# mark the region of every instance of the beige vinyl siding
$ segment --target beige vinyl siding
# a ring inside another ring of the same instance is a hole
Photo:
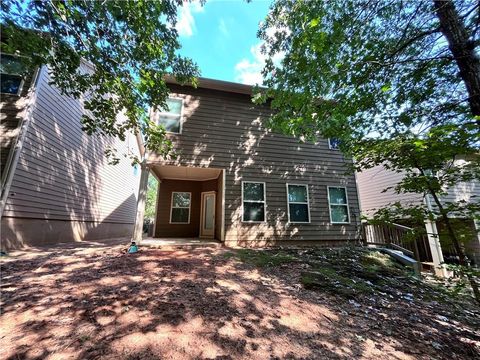
[[[356,175],[362,213],[367,216],[372,215],[376,210],[394,203],[399,202],[405,205],[408,204],[421,204],[423,201],[423,195],[414,193],[402,194],[397,194],[393,189],[403,178],[404,174],[385,169],[382,165],[380,165],[375,167],[358,172]],[[385,192],[382,192],[389,187],[390,189]]]
[[[262,122],[268,118],[270,111],[267,106],[253,106],[250,96],[200,88],[196,89],[172,85],[172,96],[184,98],[183,121],[183,129],[181,135],[172,135],[178,155],[177,160],[163,161],[160,157],[152,156],[149,160],[154,163],[217,168],[226,169],[225,198],[225,238],[226,242],[245,241],[265,241],[310,240],[343,241],[356,238],[356,223],[359,219],[359,211],[355,180],[353,175],[345,175],[346,161],[340,151],[329,150],[327,140],[321,140],[316,144],[308,143],[302,144],[294,138],[269,132],[262,126]],[[241,181],[257,181],[266,183],[267,222],[263,224],[250,224],[241,222]],[[311,224],[287,224],[287,183],[305,184],[309,186]],[[347,186],[351,215],[351,223],[346,225],[330,225],[327,195],[327,186],[340,186]]]
[[[84,110],[81,101],[64,96],[55,88],[48,84],[49,78],[47,70],[44,66],[40,72],[34,107],[30,124],[15,173],[4,213],[4,217],[14,217],[55,220],[67,220],[132,224],[134,220],[136,207],[136,196],[140,171],[135,175],[129,159],[120,156],[121,160],[118,165],[108,165],[104,152],[108,145],[117,148],[119,156],[128,151],[138,153],[135,137],[131,136],[124,142],[114,139],[88,135],[82,131],[80,120]],[[84,64],[83,71],[88,71]]]

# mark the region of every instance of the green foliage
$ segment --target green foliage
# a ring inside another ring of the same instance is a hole
[[[175,27],[177,7],[183,5],[181,0],[117,1],[32,1],[4,0],[2,4],[1,24],[2,28],[2,52],[20,55],[29,68],[46,63],[49,67],[52,83],[65,94],[82,99],[87,112],[82,119],[83,129],[89,134],[96,134],[124,139],[127,132],[142,132],[145,137],[145,147],[165,155],[171,151],[171,143],[165,139],[165,130],[148,122],[148,108],[165,108],[168,89],[164,79],[166,75],[171,75],[181,82],[194,84],[199,73],[197,66],[189,59],[178,55],[179,44]]]
[[[272,126],[288,133],[305,136],[312,139],[321,134],[325,136],[352,135],[359,137],[375,131],[380,134],[404,130],[423,121],[444,121],[445,116],[468,117],[468,105],[464,102],[464,88],[456,74],[458,70],[454,61],[446,55],[446,44],[440,40],[438,21],[432,8],[433,4],[427,1],[417,2],[340,0],[325,2],[280,0],[275,2],[269,15],[259,31],[259,35],[265,42],[264,51],[269,57],[263,73],[268,90],[263,95],[273,97],[272,104],[278,111],[272,119]],[[280,54],[285,54],[279,65],[273,59]]]
[[[145,210],[145,214],[144,215],[145,219],[149,219],[150,221],[154,221],[155,216],[156,212],[156,206],[158,186],[158,181],[154,176],[150,174],[148,180],[148,185],[147,190]]]

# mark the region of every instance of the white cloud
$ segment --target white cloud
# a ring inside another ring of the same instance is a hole
[[[261,51],[264,41],[261,41],[250,48],[251,57],[253,57],[253,61],[247,58],[244,58],[235,65],[235,81],[245,84],[252,85],[261,85],[263,82],[263,77],[261,73],[267,58]],[[276,66],[280,66],[281,62],[285,55],[285,52],[278,52],[273,57],[273,62]],[[275,33],[282,31],[289,33],[289,29],[283,29],[271,28],[267,30],[267,36],[271,37],[275,36]]]
[[[196,29],[195,24],[194,13],[200,13],[204,11],[204,9],[199,1],[194,1],[190,3],[184,3],[179,9],[178,16],[178,20],[176,26],[176,28],[180,36],[188,37],[192,36]]]
[[[235,65],[235,80],[241,83],[250,85],[261,84],[263,83],[263,79],[261,71],[265,63],[266,57],[260,51],[262,43],[258,43],[250,48],[251,55],[254,57],[252,61],[246,58],[243,59]]]

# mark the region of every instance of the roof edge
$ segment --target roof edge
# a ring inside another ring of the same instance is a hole
[[[198,88],[201,88],[215,90],[248,95],[253,95],[253,90],[255,86],[232,82],[208,78],[198,77]],[[174,76],[166,76],[165,79],[166,83],[169,84],[182,85],[182,84],[175,80]],[[184,86],[188,86],[192,87],[192,85],[183,85]]]

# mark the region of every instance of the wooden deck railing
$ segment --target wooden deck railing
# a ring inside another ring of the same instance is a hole
[[[382,224],[374,224],[362,223],[362,232],[363,240],[366,245],[372,245],[387,246],[401,251],[420,262],[432,262],[432,257],[427,236],[425,235],[417,235],[412,238],[413,229],[409,227],[394,223]]]

